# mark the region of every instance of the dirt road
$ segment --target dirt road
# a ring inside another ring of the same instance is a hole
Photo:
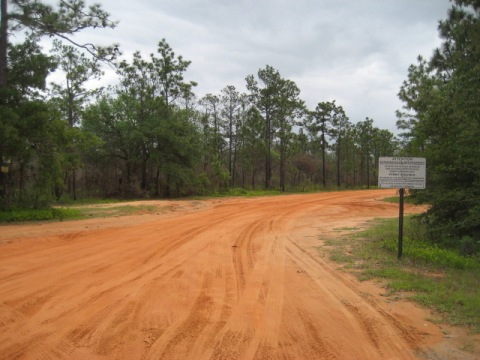
[[[382,197],[394,195],[394,191],[376,190],[258,198],[169,202],[170,211],[149,215],[31,225],[0,226],[0,359],[383,359],[417,359],[420,352],[443,336],[438,327],[426,321],[424,312],[415,308],[388,302],[383,297],[369,293],[351,277],[335,269],[318,251],[319,239],[338,233],[338,229],[359,226],[369,219],[397,215],[397,205],[379,201]],[[406,211],[415,211],[407,205]]]

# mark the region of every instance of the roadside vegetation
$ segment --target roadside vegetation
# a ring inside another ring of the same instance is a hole
[[[261,189],[255,190],[243,188],[231,188],[221,192],[214,192],[208,195],[200,196],[196,196],[193,198],[205,199],[203,198],[224,197],[229,197],[236,196],[243,197],[266,196],[272,196],[276,195],[285,194],[278,190],[270,189],[272,190],[263,190]]]
[[[60,220],[70,220],[83,218],[81,212],[75,209],[63,208],[62,209],[56,208],[49,208],[47,209],[13,209],[5,211],[0,211],[0,223],[20,222],[35,221]]]
[[[8,210],[0,211],[0,223],[24,222],[47,221],[80,220],[90,218],[115,217],[129,215],[137,215],[170,211],[169,206],[162,206],[143,204],[137,204],[130,202],[133,200],[105,199],[84,199],[75,201],[71,199],[66,198],[52,206],[39,209],[27,208],[13,208]],[[266,196],[272,196],[286,194],[276,190],[251,190],[240,188],[234,188],[224,191],[202,196],[194,196],[187,198],[182,198],[186,201],[222,197],[240,196],[243,197]],[[129,204],[124,204],[127,200]]]
[[[429,238],[426,225],[419,216],[407,216],[404,223],[404,241],[403,256],[401,260],[397,260],[398,219],[378,219],[372,222],[372,226],[366,230],[335,239],[330,240],[326,243],[331,259],[343,265],[345,270],[354,272],[360,281],[373,280],[380,282],[386,288],[386,296],[394,298],[407,298],[434,310],[435,320],[469,328],[475,333],[480,333],[480,263],[480,253],[465,255],[463,244],[459,243],[456,247],[445,247]]]
[[[145,205],[122,205],[116,202],[110,203],[101,202],[106,206],[87,205],[83,205],[72,207],[53,207],[45,209],[14,209],[0,212],[0,223],[24,222],[47,221],[79,220],[91,218],[120,217],[118,216],[150,214],[163,212],[169,210],[167,206]]]

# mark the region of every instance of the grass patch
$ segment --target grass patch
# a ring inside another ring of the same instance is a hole
[[[149,214],[168,211],[167,207],[162,207],[151,205],[124,205],[116,206],[112,204],[112,206],[102,207],[80,207],[76,208],[60,207],[55,207],[47,209],[16,209],[5,211],[0,211],[0,223],[23,222],[47,221],[58,220],[78,220],[92,218],[117,217],[120,216]]]
[[[82,207],[77,209],[80,213],[83,218],[91,218],[114,217],[132,215],[151,214],[165,211],[166,207],[160,207],[152,205],[119,205],[121,206],[101,207]]]
[[[353,266],[355,262],[354,261],[351,255],[338,249],[334,249],[330,250],[330,259],[343,264],[348,268]]]
[[[83,217],[80,211],[76,209],[60,208],[51,208],[49,209],[16,209],[5,211],[0,211],[0,222],[6,223],[15,222],[40,221],[55,220],[68,220],[79,219]]]
[[[339,239],[331,240],[326,243],[331,259],[354,271],[360,280],[369,280],[373,279],[381,282],[387,290],[387,295],[396,296],[400,294],[436,311],[440,319],[452,325],[464,326],[469,328],[476,333],[480,333],[480,263],[480,259],[476,257],[467,257],[460,255],[457,251],[443,248],[425,241],[425,226],[412,216],[407,216],[404,222],[404,244],[402,261],[397,258],[398,219],[384,219],[374,221],[369,229]]]
[[[219,198],[226,197],[248,197],[265,196],[269,196],[282,195],[289,194],[289,192],[282,192],[278,190],[251,190],[240,188],[233,188],[220,192],[212,193],[207,195],[201,196],[193,196],[189,198],[191,198],[200,200],[203,199]]]

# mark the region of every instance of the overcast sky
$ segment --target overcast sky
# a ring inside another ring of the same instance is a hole
[[[165,38],[175,53],[192,62],[186,74],[186,79],[198,82],[195,92],[199,98],[208,93],[218,94],[226,85],[234,85],[240,92],[245,92],[245,77],[268,65],[273,66],[285,78],[295,81],[301,92],[300,96],[312,111],[319,102],[336,100],[337,105],[342,105],[353,124],[370,116],[377,127],[397,133],[395,113],[402,105],[397,96],[401,84],[406,79],[408,66],[416,61],[418,54],[428,58],[440,43],[437,29],[438,21],[446,18],[448,9],[453,5],[447,0],[169,0],[139,0],[135,1],[113,0],[101,0],[101,4],[119,23],[115,30],[96,30],[94,42],[99,43],[118,43],[127,60],[136,49],[146,57],[156,51],[159,40]]]

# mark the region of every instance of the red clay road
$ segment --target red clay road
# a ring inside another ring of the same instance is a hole
[[[366,288],[322,256],[321,240],[363,225],[367,220],[378,217],[397,216],[398,206],[379,200],[395,193],[391,190],[369,190],[240,199],[164,202],[172,211],[149,215],[27,225],[0,226],[0,359],[319,359],[416,359],[443,336],[437,326],[425,320],[426,313],[410,305],[388,301],[385,297],[365,292]],[[406,211],[419,211],[407,205]]]

